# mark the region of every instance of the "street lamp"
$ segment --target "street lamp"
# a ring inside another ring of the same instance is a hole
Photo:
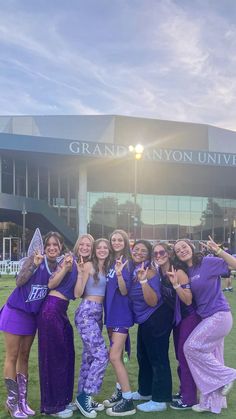
[[[142,157],[144,150],[144,148],[142,144],[138,144],[134,145],[130,145],[129,147],[129,151],[134,154],[134,209],[133,214],[134,236],[134,241],[136,240],[137,232],[138,219],[137,216],[137,190],[138,170],[138,162]]]
[[[23,257],[25,257],[26,251],[25,253],[26,243],[26,217],[27,213],[25,205],[25,203],[23,204],[22,215],[23,218],[22,223],[22,249]]]

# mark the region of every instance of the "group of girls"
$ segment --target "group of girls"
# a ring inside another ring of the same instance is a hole
[[[192,409],[197,412],[209,411],[218,414],[226,405],[226,396],[231,389],[236,376],[236,370],[225,366],[223,356],[224,337],[231,331],[232,317],[228,303],[221,290],[220,276],[227,272],[229,265],[236,269],[236,259],[221,249],[210,237],[206,246],[216,257],[203,257],[188,240],[178,240],[171,249],[167,243],[159,242],[152,247],[147,240],[137,240],[131,251],[127,234],[122,230],[115,230],[108,240],[102,238],[95,241],[90,234],[79,236],[72,253],[65,251],[63,240],[59,233],[49,232],[44,240],[44,255],[37,251],[26,260],[16,280],[16,286],[0,313],[0,328],[4,333],[6,353],[4,374],[7,391],[6,408],[12,417],[22,419],[35,414],[27,402],[28,366],[29,353],[38,328],[39,368],[41,402],[40,409],[41,413],[63,418],[71,417],[77,408],[86,417],[95,418],[98,412],[105,408],[108,416],[123,416],[136,414],[135,401],[144,401],[136,406],[142,412],[165,411],[169,402],[171,408],[179,410]],[[73,330],[67,315],[68,301],[81,298],[81,302],[75,313],[75,325],[82,340],[83,350],[76,398],[73,404],[74,372],[75,356]],[[130,345],[129,328],[138,323],[137,344],[137,358],[139,367],[137,391],[132,392],[123,358],[124,349],[130,356]],[[116,380],[115,392],[100,404],[93,397],[100,392],[108,360],[114,369]],[[173,334],[180,386],[177,394],[172,397],[172,379],[169,358],[169,339],[172,329]],[[104,319],[110,343],[109,354],[102,334],[103,318],[103,308],[105,313]],[[197,389],[200,395],[199,403],[197,397]]]

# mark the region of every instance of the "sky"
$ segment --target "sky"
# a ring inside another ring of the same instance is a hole
[[[236,0],[0,0],[0,115],[121,115],[207,124],[236,131]]]

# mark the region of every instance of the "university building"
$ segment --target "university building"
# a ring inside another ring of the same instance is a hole
[[[89,232],[95,237],[107,236],[116,228],[121,228],[127,231],[131,239],[142,238],[153,240],[173,240],[186,237],[196,240],[205,240],[210,233],[218,242],[228,242],[235,251],[236,209],[236,132],[226,130],[206,125],[140,118],[102,115],[104,116],[0,116],[0,255],[6,257],[7,252],[16,258],[24,252],[35,228],[39,227],[43,234],[50,230],[59,231],[65,238],[68,245],[72,246],[79,234]],[[144,147],[142,158],[137,161],[129,150],[129,146],[141,143]]]

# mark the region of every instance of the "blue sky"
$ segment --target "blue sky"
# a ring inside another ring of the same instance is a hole
[[[25,114],[39,115],[58,114],[114,114],[210,124],[236,131],[236,0],[0,0],[0,115]]]

